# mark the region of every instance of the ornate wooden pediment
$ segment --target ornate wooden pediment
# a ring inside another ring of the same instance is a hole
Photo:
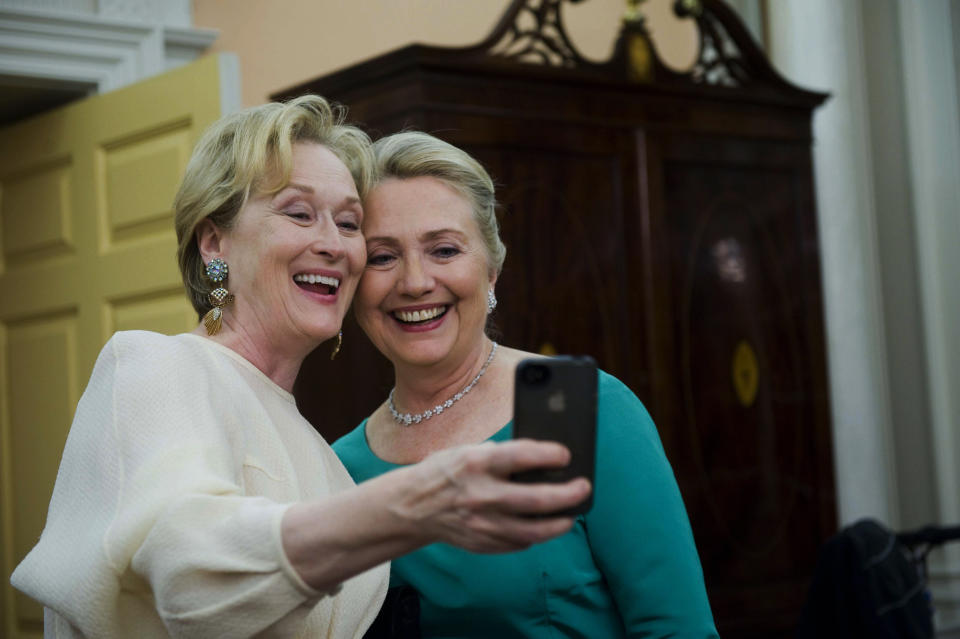
[[[676,0],[673,5],[674,14],[680,19],[695,21],[698,33],[698,50],[694,63],[685,71],[674,71],[663,63],[649,34],[640,8],[644,0],[628,0],[620,34],[613,54],[609,60],[599,63],[585,59],[568,35],[563,22],[563,4],[578,4],[584,0],[514,0],[487,38],[475,47],[446,50],[451,54],[457,53],[466,58],[485,58],[491,61],[539,65],[625,78],[638,83],[690,84],[742,89],[767,89],[793,94],[805,94],[819,102],[824,96],[797,88],[776,72],[735,11],[721,0]]]
[[[723,95],[728,94],[764,101],[799,103],[811,108],[821,104],[827,95],[798,88],[777,73],[734,10],[720,0],[675,0],[672,10],[679,19],[695,21],[698,32],[698,50],[694,63],[685,71],[673,70],[663,63],[650,36],[640,7],[645,0],[628,0],[620,31],[610,59],[596,63],[583,56],[569,36],[564,24],[564,4],[579,4],[585,0],[513,0],[489,35],[478,44],[466,47],[446,47],[412,44],[372,60],[326,76],[324,86],[335,93],[354,88],[358,82],[367,83],[396,76],[405,69],[456,69],[478,73],[517,74],[525,77],[538,76],[595,82],[628,83],[666,89]],[[274,99],[284,99],[316,88],[309,82],[273,95]]]

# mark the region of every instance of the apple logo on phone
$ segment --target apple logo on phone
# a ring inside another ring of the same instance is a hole
[[[552,412],[560,413],[565,411],[565,396],[562,390],[557,390],[549,395],[547,401],[548,409]]]

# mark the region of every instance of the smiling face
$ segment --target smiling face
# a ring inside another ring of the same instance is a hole
[[[417,177],[408,179],[388,179],[379,184],[366,200],[364,230],[367,241],[367,267],[360,284],[354,308],[359,323],[378,349],[395,364],[427,365],[442,362],[455,366],[482,348],[487,311],[487,294],[496,279],[468,201],[451,187],[434,177]]]
[[[252,195],[240,211],[232,228],[223,231],[207,221],[199,230],[198,237],[204,261],[221,256],[229,265],[228,290],[236,296],[236,303],[228,308],[224,318],[232,332],[241,333],[253,341],[256,347],[267,349],[310,349],[338,332],[364,266],[366,255],[361,228],[363,212],[354,182],[346,166],[326,147],[315,143],[298,143],[293,146],[292,167],[289,183],[277,193]]]

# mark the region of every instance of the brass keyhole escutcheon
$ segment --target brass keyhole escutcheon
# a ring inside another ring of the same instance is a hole
[[[550,342],[544,342],[541,346],[538,352],[542,355],[549,356],[554,356],[558,354],[556,347]]]
[[[759,365],[754,351],[746,340],[741,340],[734,349],[732,364],[733,385],[738,399],[742,406],[747,407],[752,406],[756,398],[759,384]]]

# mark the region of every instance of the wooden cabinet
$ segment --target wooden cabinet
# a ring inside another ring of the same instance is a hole
[[[601,65],[584,61],[565,38],[557,0],[516,1],[486,43],[466,49],[409,46],[276,95],[280,99],[311,91],[345,103],[374,136],[410,127],[431,132],[469,151],[486,166],[499,186],[507,261],[496,291],[500,301],[494,320],[504,343],[524,349],[593,354],[602,367],[627,383],[651,410],[676,473],[694,529],[717,622],[723,637],[789,637],[806,592],[819,544],[836,529],[818,244],[811,164],[811,115],[826,96],[792,87],[774,72],[731,10],[717,0],[681,3],[701,30],[701,53],[690,73],[672,73],[656,59],[641,20],[625,25],[612,60]],[[392,372],[350,319],[345,327],[343,353],[331,363],[326,350],[309,359],[297,384],[298,401],[323,434],[332,439],[355,425],[384,399],[392,384]],[[528,33],[516,25],[533,17],[540,30]]]

